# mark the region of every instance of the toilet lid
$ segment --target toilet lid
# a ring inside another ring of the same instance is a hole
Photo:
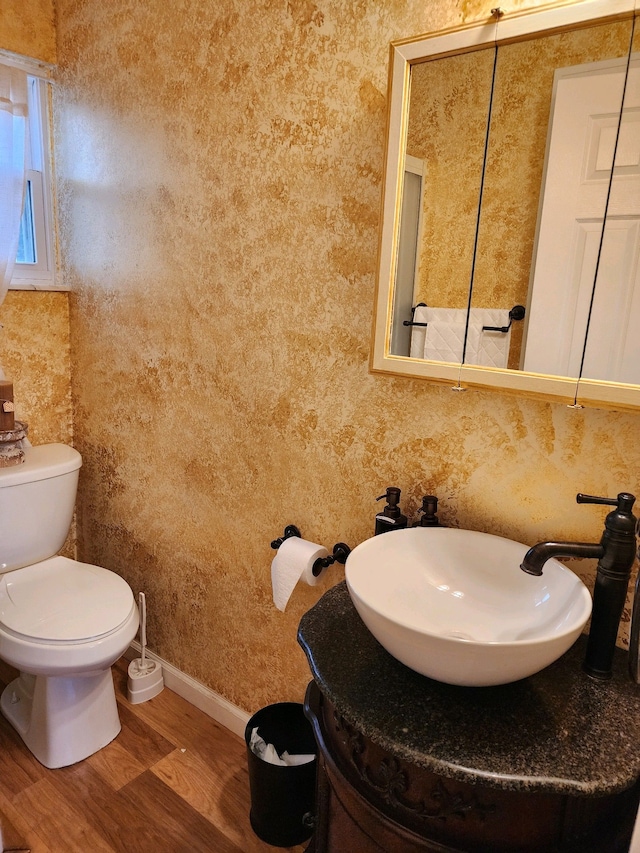
[[[130,587],[119,575],[102,568],[61,557],[56,557],[0,576],[0,624],[11,632],[38,642],[77,642],[97,639],[116,630],[130,615],[135,604]]]

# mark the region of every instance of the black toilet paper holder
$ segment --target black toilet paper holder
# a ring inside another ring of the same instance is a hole
[[[312,573],[315,577],[319,576],[323,569],[327,568],[336,562],[344,565],[351,551],[350,547],[346,544],[340,542],[333,545],[333,554],[323,558],[318,558],[315,562],[312,568]],[[292,537],[302,538],[299,528],[294,525],[287,525],[284,530],[283,536],[276,539],[271,542],[271,549],[278,550],[285,540]]]

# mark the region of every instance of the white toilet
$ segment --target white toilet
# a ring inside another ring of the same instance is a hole
[[[112,741],[121,730],[110,667],[124,652],[137,633],[139,622],[138,610],[131,589],[121,577],[106,569],[54,555],[63,547],[73,516],[81,457],[75,449],[60,443],[27,448],[23,464],[0,469],[0,658],[20,671],[20,676],[5,688],[0,699],[0,709],[38,760],[48,768],[63,767],[86,758]]]

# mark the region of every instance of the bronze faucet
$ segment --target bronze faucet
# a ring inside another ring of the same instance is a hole
[[[606,516],[604,532],[599,544],[572,542],[544,542],[536,544],[526,554],[520,568],[529,574],[542,575],[545,562],[550,558],[559,556],[597,558],[598,562],[589,635],[583,668],[591,676],[598,679],[609,679],[612,674],[612,665],[618,630],[625,602],[631,571],[636,553],[636,540],[637,520],[632,512],[636,496],[623,492],[613,499],[577,494],[576,502],[609,505],[617,507]],[[630,649],[630,669],[633,679],[638,681],[638,661],[637,650]],[[636,618],[636,626],[632,634],[638,630]]]

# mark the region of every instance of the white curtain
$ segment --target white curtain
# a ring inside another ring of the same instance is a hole
[[[0,305],[5,298],[12,276],[17,252],[25,185],[26,125],[27,121],[27,75],[23,70],[0,64]]]

